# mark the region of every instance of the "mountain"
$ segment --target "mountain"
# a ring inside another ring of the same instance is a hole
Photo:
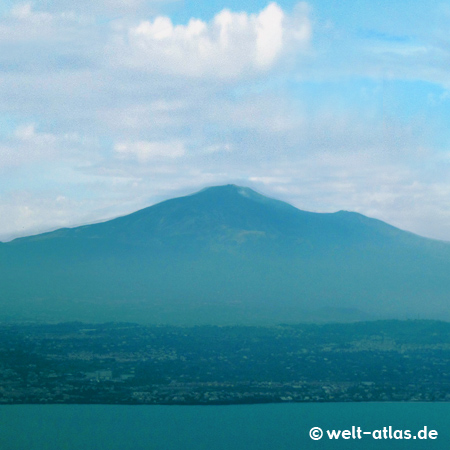
[[[341,211],[334,213],[314,213],[302,211],[286,203],[263,196],[248,188],[229,185],[208,188],[192,195],[168,200],[126,216],[87,226],[61,229],[0,244],[0,319],[54,321],[78,320],[99,322],[115,320],[148,323],[193,324],[265,324],[308,321],[346,321],[385,318],[429,318],[450,319],[450,244],[421,237],[356,213]]]

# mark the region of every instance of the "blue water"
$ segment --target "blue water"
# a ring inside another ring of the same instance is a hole
[[[0,449],[5,450],[222,450],[244,450],[371,449],[450,449],[450,403],[350,403],[346,404],[291,404],[224,406],[129,406],[89,405],[28,405],[0,406]],[[369,435],[360,440],[330,440],[325,436],[321,441],[312,441],[309,437],[309,431],[313,426],[325,429],[350,429],[357,425],[365,432],[391,426],[395,429],[411,430],[413,435],[426,426],[439,432],[436,440],[375,440]]]

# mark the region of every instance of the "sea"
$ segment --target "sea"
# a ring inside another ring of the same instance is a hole
[[[365,449],[436,449],[448,450],[450,446],[450,403],[291,403],[283,404],[212,406],[170,406],[154,405],[148,406],[96,405],[0,405],[0,449],[5,450],[252,450]]]

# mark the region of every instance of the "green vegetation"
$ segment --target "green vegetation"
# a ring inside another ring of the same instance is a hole
[[[268,327],[228,327],[206,326],[197,327],[147,326],[120,323],[98,324],[66,323],[55,325],[0,325],[0,403],[135,403],[194,404],[331,401],[450,401],[450,323],[430,321],[381,321],[367,323],[318,325],[308,324]]]

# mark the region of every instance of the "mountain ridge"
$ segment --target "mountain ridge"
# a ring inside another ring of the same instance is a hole
[[[312,212],[301,210],[288,203],[262,195],[250,188],[229,184],[230,185],[207,187],[197,192],[180,197],[172,198],[127,214],[96,223],[79,225],[72,227],[64,227],[49,231],[26,236],[19,237],[5,243],[19,242],[32,240],[35,238],[40,239],[59,235],[62,233],[71,233],[89,229],[102,228],[102,226],[115,224],[142,216],[161,208],[166,207],[170,204],[190,198],[219,193],[223,201],[224,197],[224,193],[228,195],[238,195],[264,205],[269,205],[278,209],[304,215],[302,217],[313,216],[330,217],[334,216],[339,217],[343,217],[347,220],[354,218],[367,224],[380,225],[392,231],[399,231],[433,241],[438,240],[423,237],[411,232],[406,231],[375,218],[371,218],[362,214],[356,212],[341,210],[329,213],[324,213]],[[218,196],[214,194],[214,201],[217,201]]]
[[[317,213],[302,211],[287,203],[261,195],[251,189],[233,185],[207,188],[187,196],[170,199],[127,215],[96,224],[61,229],[4,243],[0,247],[0,282],[4,287],[0,302],[0,319],[43,320],[82,320],[89,321],[124,320],[152,323],[190,324],[268,324],[280,322],[365,320],[383,318],[450,318],[449,298],[450,244],[425,238],[399,229],[384,222],[353,212]]]

